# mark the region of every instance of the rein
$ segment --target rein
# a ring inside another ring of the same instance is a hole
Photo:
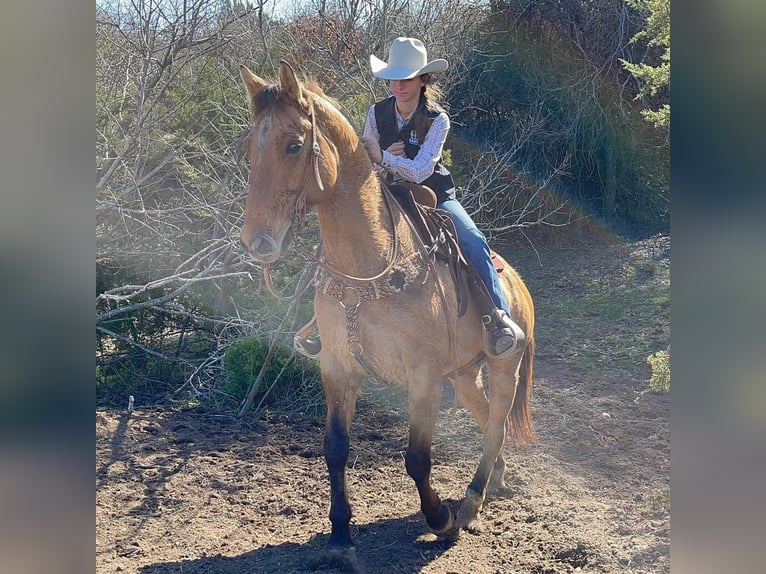
[[[266,286],[270,293],[278,299],[284,302],[291,303],[301,297],[316,278],[316,270],[312,273],[307,272],[310,270],[311,265],[308,261],[301,270],[299,282],[292,295],[286,296],[277,292],[273,284],[271,277],[269,264],[263,263],[263,275]],[[321,244],[319,248],[321,252]]]
[[[389,215],[391,220],[393,240],[390,245],[386,260],[387,262],[385,268],[377,274],[369,277],[359,277],[347,274],[335,268],[326,262],[325,258],[320,258],[302,248],[299,249],[306,259],[312,260],[317,267],[341,282],[366,283],[380,279],[386,276],[393,268],[399,262],[398,257],[400,248],[399,237],[396,230],[396,225],[393,204],[394,200],[387,188],[383,186],[384,192],[384,197]]]

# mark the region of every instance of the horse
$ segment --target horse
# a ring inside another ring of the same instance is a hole
[[[330,534],[327,547],[340,551],[355,550],[348,524],[353,513],[347,497],[346,470],[349,453],[349,432],[363,380],[370,374],[408,389],[409,437],[404,466],[419,492],[420,508],[430,529],[440,537],[455,537],[478,516],[488,492],[503,488],[506,465],[502,449],[508,433],[520,443],[535,441],[535,433],[530,408],[535,353],[533,300],[519,273],[502,258],[501,284],[515,320],[526,336],[512,358],[499,359],[483,353],[483,325],[475,295],[459,317],[456,289],[447,264],[429,257],[411,224],[388,194],[354,128],[333,100],[313,80],[299,80],[291,66],[281,61],[276,81],[266,82],[243,65],[239,68],[249,104],[251,128],[243,143],[251,167],[240,239],[245,251],[268,272],[268,265],[280,259],[292,246],[293,230],[312,209],[317,215],[323,255],[315,260],[315,319],[322,343],[319,364],[327,408],[323,444],[330,485]],[[472,413],[483,435],[483,453],[456,516],[431,485],[431,444],[446,378],[454,385],[456,399]],[[488,394],[484,389],[480,368],[486,364]]]

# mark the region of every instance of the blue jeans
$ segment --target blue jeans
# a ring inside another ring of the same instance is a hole
[[[458,244],[464,256],[474,267],[485,285],[490,296],[496,307],[505,310],[510,316],[510,308],[502,292],[498,275],[491,260],[491,253],[485,236],[477,227],[470,216],[456,199],[450,199],[437,204],[437,208],[450,212],[456,229]]]

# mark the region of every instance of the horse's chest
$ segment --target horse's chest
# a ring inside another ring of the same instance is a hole
[[[428,279],[428,266],[423,260],[421,252],[415,252],[390,267],[387,271],[379,276],[365,280],[360,280],[349,277],[339,277],[324,270],[320,270],[315,285],[317,292],[335,301],[345,308],[356,305],[373,302],[386,298],[392,295],[403,295],[414,287],[424,285]]]
[[[337,277],[323,270],[319,273],[315,285],[318,307],[323,309],[322,314],[333,332],[328,334],[334,349],[342,353],[361,354],[369,355],[374,348],[375,355],[396,353],[403,348],[411,348],[418,337],[423,338],[424,323],[431,314],[428,294],[434,292],[429,287],[430,270],[421,253],[415,253],[399,261],[379,276],[361,281]]]

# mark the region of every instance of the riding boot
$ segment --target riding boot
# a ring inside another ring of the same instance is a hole
[[[510,358],[518,348],[524,344],[525,338],[525,334],[521,329],[508,315],[503,309],[495,308],[490,314],[482,315],[482,322],[485,328],[485,351],[490,355],[497,358]]]
[[[314,359],[318,359],[322,346],[321,341],[316,326],[316,317],[314,316],[309,322],[296,333],[293,340],[294,347],[297,351],[310,358]]]
[[[486,286],[474,268],[468,265],[473,274],[475,289],[477,296],[479,308],[482,313],[481,319],[484,326],[484,350],[491,357],[503,359],[510,358],[524,343],[526,337],[522,329],[512,320],[504,309],[498,308],[494,304]]]

